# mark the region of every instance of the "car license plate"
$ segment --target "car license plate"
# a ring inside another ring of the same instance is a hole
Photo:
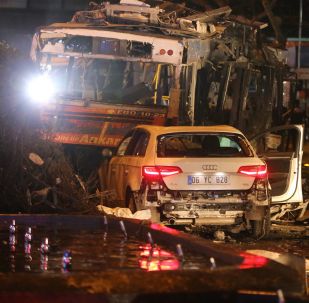
[[[192,175],[188,176],[188,185],[224,185],[229,184],[230,180],[228,175],[207,175],[191,176]]]

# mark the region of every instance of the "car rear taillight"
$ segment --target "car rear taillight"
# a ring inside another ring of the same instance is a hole
[[[243,174],[254,177],[259,178],[263,178],[267,177],[267,166],[265,165],[255,165],[253,166],[241,166],[238,171],[238,173]]]
[[[142,175],[147,179],[160,179],[161,177],[165,177],[175,175],[181,173],[182,173],[182,169],[176,166],[144,166],[142,170]]]

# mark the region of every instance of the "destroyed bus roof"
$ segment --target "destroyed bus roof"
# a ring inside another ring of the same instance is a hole
[[[202,62],[207,59],[210,51],[210,39],[203,39],[196,37],[189,37],[182,35],[167,35],[152,32],[157,27],[142,25],[136,26],[132,25],[96,26],[80,23],[56,23],[40,29],[39,39],[46,39],[45,43],[39,43],[41,53],[59,55],[64,55],[78,57],[84,57],[98,59],[117,60],[151,62],[166,64],[180,65],[184,63],[189,64],[195,62]],[[78,52],[66,49],[62,38],[75,37],[87,37],[100,40],[100,39],[109,40],[122,41],[129,44],[132,41],[140,44],[141,48],[145,48],[147,52],[145,56],[133,54],[128,54],[127,46],[118,48],[122,52],[118,54],[95,51],[86,51]],[[168,29],[169,33],[171,31],[178,33],[184,31],[177,29]],[[145,29],[142,31],[133,31],[132,28]],[[187,52],[186,58],[186,62],[183,59],[183,53]],[[54,41],[59,38],[59,42]],[[36,48],[36,43],[32,45]],[[32,49],[32,54],[36,53]],[[126,49],[125,53],[121,50]]]
[[[166,28],[158,26],[142,24],[138,25],[120,24],[100,25],[96,25],[85,23],[66,22],[68,23],[54,23],[50,25],[40,28],[40,31],[42,38],[52,38],[54,33],[69,35],[89,36],[98,37],[107,37],[105,33],[112,32],[118,32],[127,35],[133,34],[135,39],[135,35],[143,37],[151,36],[156,37],[164,38],[170,40],[177,40],[185,38],[190,39],[200,39],[207,38],[213,36],[219,32],[212,34],[207,35],[195,32],[188,31],[176,28]],[[135,40],[133,39],[127,38],[127,40]],[[62,37],[57,35],[56,37]]]

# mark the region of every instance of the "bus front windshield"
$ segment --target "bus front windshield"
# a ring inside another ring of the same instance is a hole
[[[42,66],[48,67],[48,74],[57,87],[57,95],[63,99],[80,100],[87,100],[107,103],[124,104],[145,104],[168,105],[168,99],[173,70],[173,66],[154,63],[135,62],[115,60],[97,59],[81,57],[55,57],[49,58]]]

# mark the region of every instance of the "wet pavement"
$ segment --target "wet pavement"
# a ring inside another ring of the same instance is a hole
[[[272,298],[276,299],[278,287],[288,296],[298,294],[303,298],[305,288],[303,276],[293,269],[258,255],[249,254],[236,250],[234,246],[242,243],[231,240],[227,243],[218,245],[210,239],[204,240],[155,223],[150,225],[124,219],[125,231],[121,226],[120,221],[110,218],[107,226],[103,216],[67,216],[21,215],[7,216],[3,215],[0,221],[4,225],[0,227],[0,302],[5,295],[9,300],[4,302],[20,302],[16,298],[26,291],[30,297],[27,302],[43,302],[51,293],[60,295],[64,293],[70,296],[72,302],[76,302],[76,296],[81,294],[88,295],[93,299],[97,297],[121,295],[127,300],[129,295],[139,296],[145,294],[190,294],[194,293],[202,294],[209,299],[213,292],[216,299],[210,302],[246,302],[238,300],[240,290],[250,290],[250,297],[255,296],[251,291],[270,291]],[[48,236],[50,249],[48,256],[40,251],[42,242]],[[68,256],[64,259],[64,251],[70,251],[72,258],[69,262],[70,266],[64,266],[64,260],[69,260]],[[17,231],[9,232],[9,222],[16,219]],[[25,234],[31,226],[31,236]],[[130,297],[126,302],[136,302]],[[185,302],[195,302],[198,300],[191,300]],[[150,302],[143,300],[138,302]]]
[[[305,262],[307,279],[307,293],[309,294],[309,243],[309,225],[305,224],[272,224],[271,231],[267,238],[265,238],[258,240],[253,240],[248,236],[241,234],[235,235],[222,233],[220,239],[216,239],[213,234],[200,232],[199,231],[198,235],[213,242],[215,244],[222,245],[228,248],[235,249],[235,248],[244,251],[259,251],[261,250],[278,254],[289,254],[298,256],[304,258]]]
[[[272,224],[270,234],[265,238],[258,240],[253,240],[250,236],[243,233],[237,234],[233,234],[223,233],[223,238],[221,235],[221,239],[216,239],[212,233],[207,233],[200,231],[196,232],[197,235],[205,239],[211,240],[212,242],[229,247],[239,249],[244,251],[251,250],[266,250],[278,253],[288,253],[297,255],[305,258],[309,260],[309,225],[294,224],[289,225],[285,224]]]
[[[75,273],[84,272],[88,272],[93,273],[98,271],[115,270],[137,270],[148,271],[181,270],[210,269],[211,265],[209,260],[200,255],[185,251],[185,262],[182,262],[176,247],[168,247],[156,245],[152,245],[133,236],[125,237],[119,227],[119,231],[112,230],[107,232],[102,231],[74,231],[66,229],[50,228],[36,226],[32,226],[32,240],[28,243],[25,242],[25,232],[29,227],[20,225],[15,233],[10,235],[8,228],[1,228],[0,235],[0,272],[24,272],[58,274],[71,270]],[[65,251],[71,252],[72,259],[70,268],[65,268],[63,264],[63,256]],[[50,247],[48,255],[41,254],[40,247],[46,237],[48,238]]]
[[[224,245],[229,246],[243,250],[257,250],[255,249],[272,251],[278,253],[289,253],[304,257],[309,260],[309,238],[304,236],[300,233],[291,233],[290,231],[286,230],[287,226],[285,226],[283,230],[279,230],[279,226],[275,226],[272,231],[267,238],[264,238],[257,241],[254,241],[248,237],[237,236],[229,238],[224,243]]]

